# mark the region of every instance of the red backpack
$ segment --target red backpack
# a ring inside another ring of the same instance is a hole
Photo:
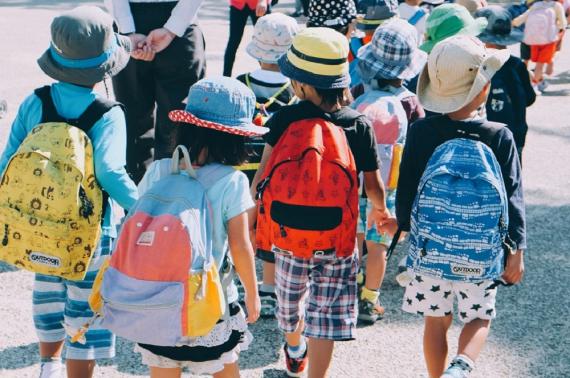
[[[291,123],[275,146],[260,183],[257,188],[258,214],[256,241],[260,253],[274,252],[283,253],[306,259],[335,253],[339,257],[346,257],[352,255],[355,249],[356,225],[358,214],[358,187],[355,161],[342,128],[326,120],[319,118],[305,119]]]

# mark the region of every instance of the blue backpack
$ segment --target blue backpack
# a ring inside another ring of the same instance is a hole
[[[492,150],[485,144],[477,140],[461,138],[449,140],[438,147],[430,158],[420,182],[411,215],[410,248],[406,266],[414,272],[436,278],[454,281],[476,282],[498,279],[503,271],[504,248],[508,230],[508,202],[500,167]]]

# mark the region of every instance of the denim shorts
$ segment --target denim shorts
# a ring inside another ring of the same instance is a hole
[[[392,240],[392,238],[387,234],[379,234],[376,229],[375,225],[369,228],[367,225],[367,218],[368,214],[372,208],[372,204],[370,200],[366,198],[359,198],[359,219],[357,229],[357,233],[365,233],[365,240],[384,245],[389,246]],[[395,204],[396,190],[386,190],[386,201],[387,207],[391,214],[395,216]]]

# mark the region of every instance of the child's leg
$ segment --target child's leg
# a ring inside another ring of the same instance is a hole
[[[366,276],[365,287],[370,290],[375,291],[379,290],[384,278],[386,267],[386,257],[387,249],[385,245],[367,241],[368,258],[366,268]]]
[[[84,335],[85,339],[83,344],[71,342],[69,337],[66,338],[65,356],[69,377],[77,377],[88,378],[93,376],[96,360],[113,358],[115,354],[115,336],[95,322]],[[70,330],[77,330],[91,320],[94,315],[90,308],[88,300],[92,290],[93,284],[101,266],[112,250],[113,239],[103,236],[90,263],[86,276],[83,281],[64,281],[67,293],[64,321]]]
[[[275,264],[269,262],[263,261],[262,266],[263,271],[262,272],[262,283],[265,285],[275,286]]]
[[[544,63],[536,62],[535,68],[534,71],[534,76],[533,81],[536,83],[540,83],[543,79]]]
[[[33,317],[34,323],[39,340],[39,348],[41,363],[40,378],[49,378],[53,376],[61,376],[63,368],[61,357],[65,336],[65,331],[63,327],[64,312],[65,306],[66,289],[61,278],[37,274],[34,281],[33,296]]]
[[[182,375],[182,370],[179,368],[166,368],[152,367],[151,365],[150,370],[150,377],[153,378],[180,378]]]
[[[327,373],[331,361],[334,348],[334,341],[325,339],[309,338],[309,346],[308,353],[309,357],[308,378],[323,378],[328,376]]]
[[[236,362],[232,364],[228,364],[224,365],[224,369],[221,371],[212,375],[215,378],[239,378],[240,374],[238,362]]]
[[[447,367],[447,357],[448,351],[447,332],[452,322],[452,315],[448,315],[443,317],[437,317],[425,316],[425,322],[424,335],[423,339],[424,355],[429,375],[430,378],[439,378]]]
[[[463,327],[459,340],[458,355],[464,355],[475,361],[478,357],[485,343],[490,330],[491,320],[474,319]]]

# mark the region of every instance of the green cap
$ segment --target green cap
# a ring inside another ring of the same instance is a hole
[[[419,48],[429,54],[433,48],[438,42],[455,35],[462,35],[477,36],[484,31],[487,25],[487,20],[483,18],[474,19],[465,7],[455,4],[444,4],[434,9],[428,18],[426,24],[426,40]]]

